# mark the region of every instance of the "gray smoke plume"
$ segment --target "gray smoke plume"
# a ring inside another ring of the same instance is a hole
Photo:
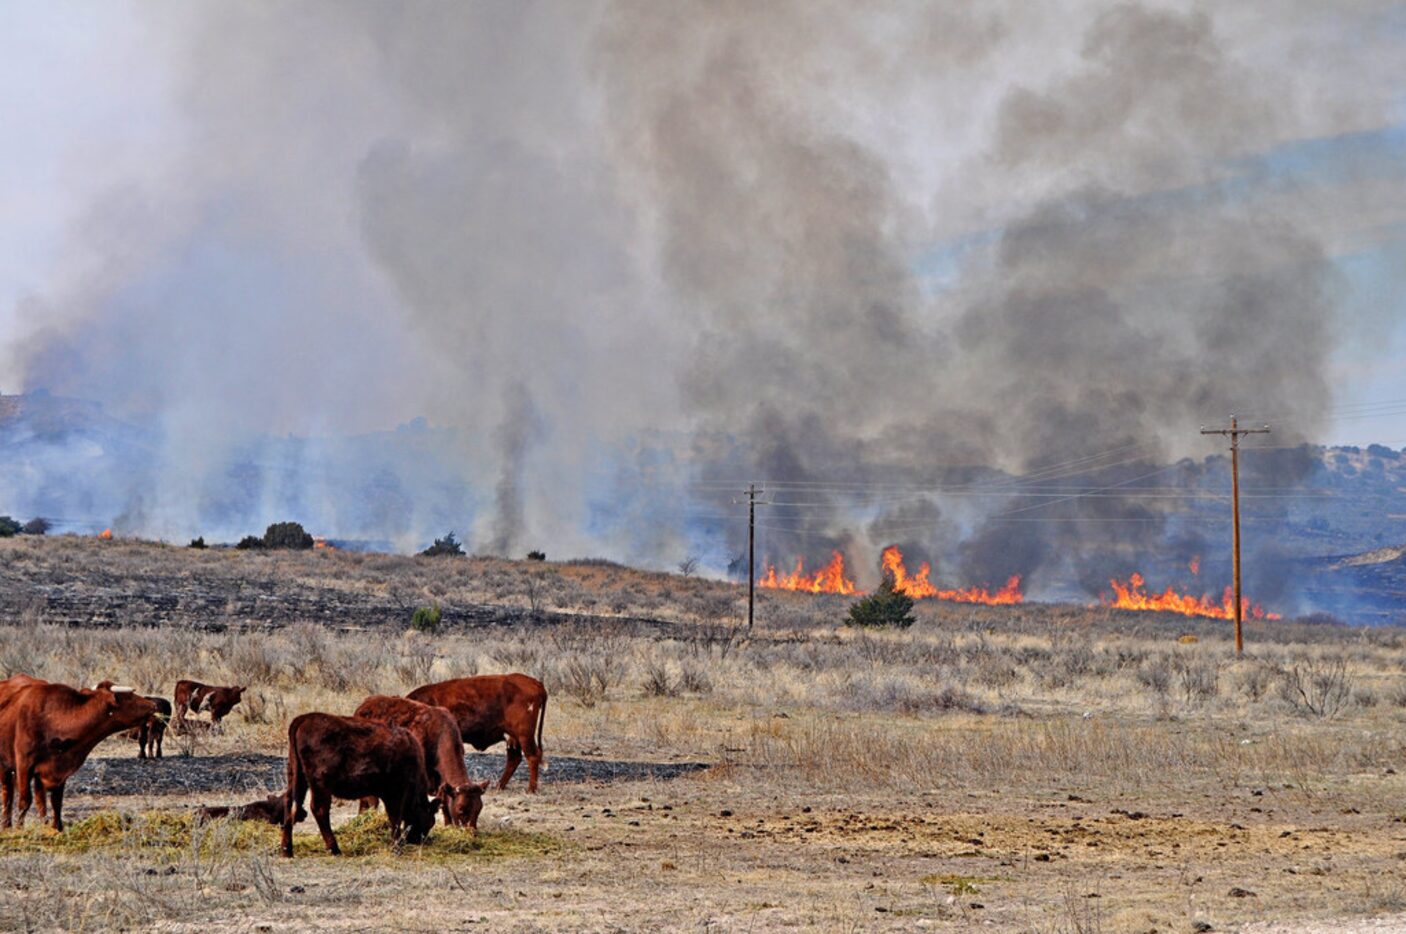
[[[1336,318],[1334,256],[1367,229],[1353,212],[1373,203],[1372,230],[1396,216],[1347,172],[1325,187],[1284,171],[1274,154],[1303,140],[1379,128],[1390,103],[1395,46],[1373,29],[1375,6],[1341,18],[1292,0],[1247,15],[1188,3],[966,4],[599,0],[587,3],[300,3],[291,10],[232,5],[152,12],[170,36],[184,146],[162,186],[107,198],[78,239],[97,260],[73,266],[33,303],[45,320],[24,342],[25,384],[96,400],[159,426],[150,490],[106,492],[138,531],[193,534],[213,514],[233,527],[294,507],[407,548],[453,523],[490,552],[598,553],[667,565],[692,550],[720,569],[746,535],[732,500],[739,480],[779,480],[763,541],[777,562],[842,546],[865,561],[895,541],[934,561],[946,582],[997,583],[1018,572],[1039,588],[1071,580],[1090,590],[1148,550],[1202,548],[1165,501],[1118,495],[1118,486],[1192,484],[1196,458],[1216,450],[1195,428],[1235,411],[1293,412],[1279,444],[1312,434],[1332,397],[1328,371],[1344,323]],[[340,477],[338,441],[420,416],[420,456],[384,456],[371,474]],[[1047,489],[1070,463],[1106,469],[1070,482],[1112,487],[1113,495],[1059,502]],[[297,456],[251,436],[306,436]],[[1043,471],[1042,501],[1008,477]],[[357,514],[340,505],[349,488],[376,493]]]

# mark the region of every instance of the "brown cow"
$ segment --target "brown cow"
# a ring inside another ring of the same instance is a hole
[[[437,807],[430,799],[431,790],[425,768],[425,755],[418,740],[405,729],[368,720],[311,712],[295,718],[289,726],[288,801],[282,827],[282,850],[284,857],[293,857],[292,830],[306,794],[311,793],[311,809],[328,850],[335,856],[341,852],[330,825],[330,807],[333,796],[349,800],[372,796],[384,801],[394,840],[399,844],[405,824],[404,838],[413,845],[422,842],[433,826]]]
[[[127,688],[115,687],[105,681],[92,690],[78,690],[61,684],[31,683],[14,690],[0,708],[0,792],[3,796],[3,816],[0,827],[10,828],[15,790],[19,793],[19,822],[21,826],[32,802],[32,790],[37,782],[49,793],[54,830],[62,831],[62,802],[66,780],[81,767],[91,749],[107,736],[138,726],[155,712],[155,704]]]
[[[525,755],[529,766],[529,793],[536,792],[542,756],[542,735],[547,693],[541,682],[524,674],[515,673],[506,675],[479,676],[452,680],[423,686],[407,694],[408,699],[446,708],[456,719],[465,744],[482,751],[502,740],[508,744],[505,769],[498,783],[499,790],[504,788]]]
[[[476,836],[477,820],[482,808],[482,793],[488,788],[488,782],[477,783],[470,780],[465,767],[462,737],[454,718],[447,710],[404,698],[376,695],[366,699],[357,709],[354,716],[403,727],[411,732],[420,742],[425,755],[427,777],[441,804],[446,825],[468,826]],[[376,807],[376,798],[361,799],[362,810]]]
[[[146,759],[149,746],[154,758],[162,758],[162,747],[167,724],[171,718],[172,708],[170,701],[158,696],[147,696],[146,699],[152,701],[156,706],[156,713],[137,728],[127,731],[123,735],[138,742],[139,746],[139,759]]]
[[[287,792],[280,794],[272,794],[262,799],[238,806],[201,807],[196,814],[196,823],[202,823],[217,819],[258,821],[280,826],[285,819],[287,806]],[[300,808],[293,819],[295,823],[302,820],[308,815]]]
[[[184,727],[187,712],[197,713],[208,709],[211,713],[212,724],[218,724],[240,701],[246,686],[212,686],[189,680],[178,680],[174,689],[175,721],[178,726]]]

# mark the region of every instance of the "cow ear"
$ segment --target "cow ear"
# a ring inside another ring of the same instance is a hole
[[[486,791],[489,787],[491,781],[485,780],[484,781],[478,782],[477,786],[480,792]]]
[[[437,791],[437,795],[442,798],[447,798],[453,796],[455,789],[449,782],[445,781],[441,785]]]

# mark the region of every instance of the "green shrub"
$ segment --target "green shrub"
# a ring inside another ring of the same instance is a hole
[[[207,548],[207,545],[203,537],[198,537],[191,540],[188,547],[194,549],[203,549]]]
[[[453,531],[449,531],[444,538],[434,540],[433,544],[421,552],[421,556],[464,556],[465,553],[461,545],[456,539]]]
[[[22,529],[21,524],[9,516],[0,516],[0,537],[10,537],[19,533]]]
[[[855,602],[850,609],[847,625],[870,627],[894,626],[900,628],[909,628],[916,620],[911,614],[914,604],[913,599],[895,589],[892,577],[886,574],[879,587],[874,593]]]
[[[263,543],[266,548],[275,549],[295,549],[304,550],[313,548],[315,539],[297,522],[282,522],[271,524],[267,529],[263,538]]]
[[[528,552],[526,556],[528,560],[537,561],[546,561],[546,556],[544,552],[539,550],[533,550]]]
[[[442,612],[438,606],[433,607],[420,607],[414,612],[411,622],[411,628],[417,631],[433,634],[437,632],[440,626],[442,618]]]
[[[248,535],[243,538],[236,544],[236,548],[242,550],[262,550],[265,546],[264,539],[258,536]]]

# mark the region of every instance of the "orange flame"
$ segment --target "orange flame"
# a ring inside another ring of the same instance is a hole
[[[804,560],[798,557],[793,573],[779,575],[774,565],[769,565],[758,581],[760,587],[817,593],[831,593],[849,595],[858,593],[855,582],[846,576],[844,556],[837,550],[832,552],[832,559],[827,566],[811,575],[804,574]]]
[[[1021,603],[1024,599],[1018,575],[1011,577],[1003,587],[993,592],[984,587],[947,590],[940,589],[930,581],[931,565],[923,562],[915,575],[909,575],[903,563],[903,556],[895,545],[883,550],[882,561],[884,572],[894,579],[895,589],[915,599],[927,598],[955,602],[1005,605]],[[804,559],[797,559],[794,570],[788,574],[778,572],[774,565],[769,565],[758,580],[759,587],[816,593],[855,595],[863,593],[847,575],[843,555],[835,550],[828,565],[812,574],[805,573]]]
[[[940,589],[930,582],[931,565],[927,562],[923,562],[914,576],[907,573],[902,554],[897,546],[889,546],[882,553],[882,566],[885,573],[894,580],[894,589],[914,599],[931,598],[945,601],[994,605],[1008,605],[1022,603],[1024,598],[1019,586],[1021,579],[1019,575],[1011,576],[1003,587],[993,593],[985,587],[945,590]]]
[[[100,533],[97,537],[102,540],[109,540],[113,538],[113,533],[111,529],[107,528]]]
[[[1170,586],[1161,594],[1147,593],[1143,576],[1135,571],[1125,583],[1115,579],[1109,582],[1115,593],[1114,597],[1102,596],[1104,606],[1119,609],[1173,612],[1188,616],[1197,616],[1221,619],[1233,619],[1235,606],[1232,588],[1226,587],[1219,604],[1209,594],[1198,597],[1188,594],[1179,594]],[[1252,603],[1248,598],[1242,598],[1242,617],[1254,619],[1280,619],[1279,614],[1267,613],[1261,605]]]

